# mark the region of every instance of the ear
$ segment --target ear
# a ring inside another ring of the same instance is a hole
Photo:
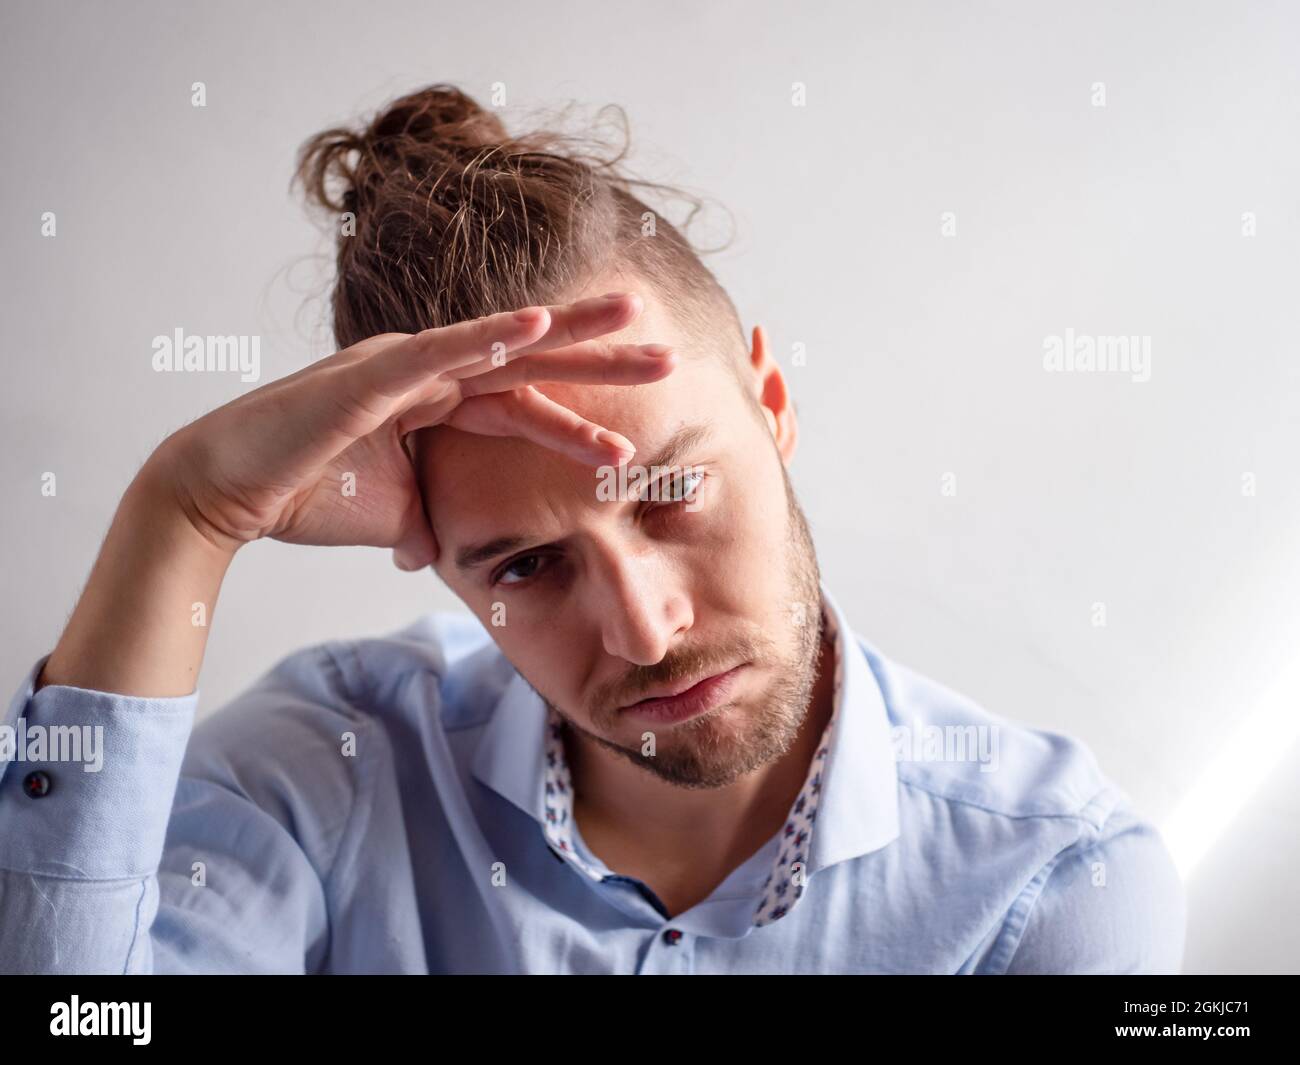
[[[789,466],[798,443],[797,417],[781,369],[772,357],[768,341],[762,326],[755,326],[752,331],[752,347],[749,357],[751,377],[757,401],[784,463]]]

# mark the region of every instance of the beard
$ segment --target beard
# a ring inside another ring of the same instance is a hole
[[[707,650],[672,654],[651,666],[639,667],[627,687],[638,690],[691,677],[709,676],[744,661],[769,666],[774,679],[753,698],[753,708],[745,712],[730,702],[673,726],[664,736],[655,735],[654,754],[648,755],[639,747],[627,748],[579,724],[538,692],[551,714],[560,721],[570,743],[577,734],[623,757],[665,781],[684,788],[709,789],[724,786],[788,753],[809,710],[817,678],[824,628],[820,588],[820,576],[809,526],[781,463],[787,501],[786,602],[793,638],[788,648],[763,633],[739,638]],[[609,724],[612,733],[622,712],[605,707],[592,715],[593,725]]]

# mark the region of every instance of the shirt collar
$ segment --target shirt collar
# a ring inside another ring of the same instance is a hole
[[[802,897],[807,879],[822,868],[877,850],[899,836],[896,768],[886,707],[876,678],[841,609],[822,583],[822,611],[835,651],[834,709],[800,793],[781,832],[782,840],[753,916],[756,926],[781,918]],[[571,830],[572,790],[556,725],[540,697],[517,671],[504,691],[481,738],[472,766],[475,777],[539,823],[548,846],[583,874],[597,880],[605,873],[575,854]]]

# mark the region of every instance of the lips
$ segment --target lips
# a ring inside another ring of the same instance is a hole
[[[692,680],[682,681],[663,686],[658,690],[638,701],[639,704],[655,700],[669,698],[682,694],[701,683],[721,674],[714,674]],[[628,704],[629,707],[638,704]]]
[[[688,719],[721,705],[733,690],[739,673],[746,667],[742,664],[724,672],[703,679],[684,688],[681,683],[668,688],[669,694],[647,698],[621,708],[620,713],[653,722],[670,723]]]

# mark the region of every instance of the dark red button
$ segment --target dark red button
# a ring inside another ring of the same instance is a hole
[[[23,788],[28,797],[37,798],[43,797],[50,792],[52,785],[52,780],[46,772],[38,770],[30,773],[23,779]]]
[[[676,929],[668,929],[663,932],[663,940],[669,945],[676,945],[682,937],[683,933]]]

